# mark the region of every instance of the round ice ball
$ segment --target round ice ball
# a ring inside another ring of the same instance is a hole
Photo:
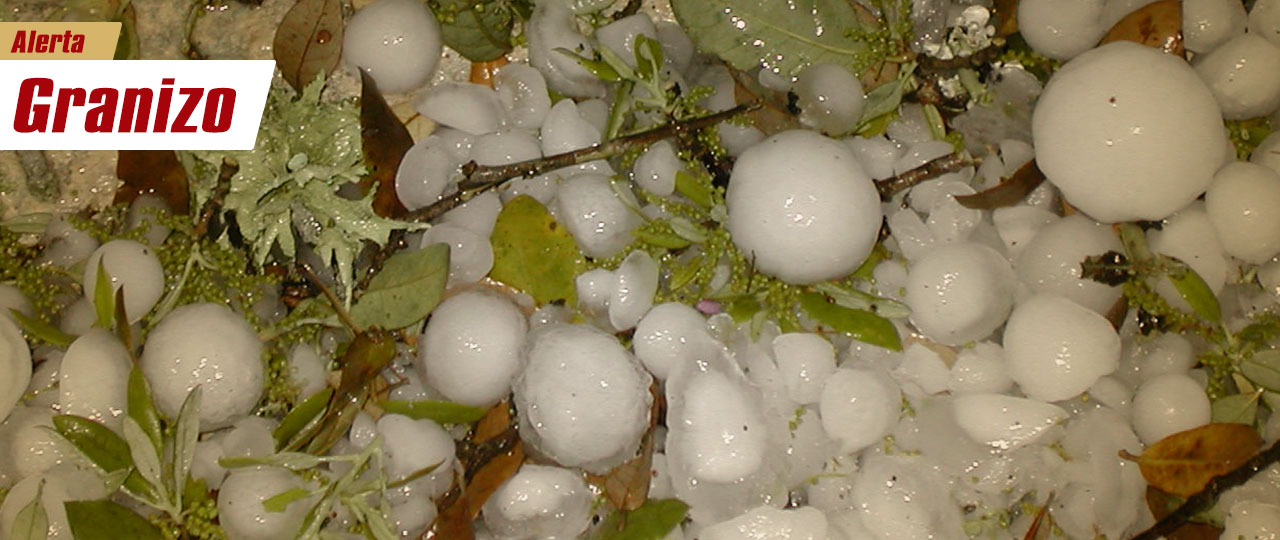
[[[1104,0],[1023,0],[1017,9],[1018,28],[1029,46],[1041,54],[1059,60],[1067,60],[1093,48],[1108,30],[1102,21]]]
[[[897,421],[901,406],[901,392],[896,382],[889,375],[876,371],[858,368],[854,369],[838,369],[829,376],[820,396],[819,407],[822,425],[828,436],[840,442],[842,453],[855,452],[878,441],[888,434]]]
[[[639,322],[633,335],[633,345],[636,356],[656,379],[663,380],[681,363],[694,361],[697,354],[715,343],[706,330],[706,321],[702,314],[690,306],[676,302],[668,302],[652,307]]]
[[[1074,207],[1103,222],[1163,219],[1193,200],[1208,187],[1226,152],[1222,140],[1222,114],[1210,90],[1184,60],[1132,42],[1112,42],[1080,55],[1057,71],[1046,86],[1034,110],[1032,128],[1037,163],[1048,178]]]
[[[465,292],[449,297],[435,309],[422,336],[416,362],[417,370],[426,382],[453,402],[482,407],[491,406],[506,396],[519,367],[519,353],[524,344],[527,324],[519,309],[508,299],[493,293],[477,290]]]
[[[416,142],[405,154],[396,173],[395,188],[398,199],[407,209],[414,210],[430,205],[439,199],[445,188],[458,171],[457,160],[451,155],[444,139],[433,135]]]
[[[1134,429],[1144,444],[1151,445],[1169,435],[1197,427],[1209,423],[1211,418],[1211,407],[1209,399],[1203,388],[1190,377],[1183,374],[1165,374],[1153,378],[1143,383],[1139,388],[1133,399],[1133,419]]]
[[[483,520],[490,530],[498,539],[525,539],[529,538],[568,539],[576,538],[585,531],[590,522],[593,495],[581,475],[570,470],[551,466],[525,464],[518,472],[499,487],[483,506]]]
[[[218,494],[217,504],[220,523],[230,540],[270,540],[292,536],[300,528],[311,506],[306,499],[291,502],[281,511],[272,511],[265,508],[263,504],[268,499],[291,489],[306,489],[293,473],[279,468],[244,468],[234,470],[221,484]]]
[[[503,128],[507,121],[505,110],[502,106],[498,94],[492,89],[484,85],[462,82],[450,82],[434,86],[416,105],[417,111],[438,124],[456,129],[472,135],[481,135],[498,131]]]
[[[1227,511],[1224,530],[1220,538],[1231,539],[1262,540],[1280,538],[1280,506],[1259,501],[1243,501],[1235,504]]]
[[[1121,347],[1119,336],[1108,321],[1097,313],[1060,296],[1040,293],[1023,302],[1014,309],[1006,325],[1003,344],[1010,375],[1028,397],[1050,402],[1068,399],[1085,391],[1101,377],[1114,371],[1118,366]]]
[[[202,386],[201,431],[227,426],[240,417],[249,414],[256,405],[263,390],[264,368],[261,356],[262,346],[256,333],[244,318],[223,305],[208,303],[197,303],[176,308],[161,320],[149,334],[139,364],[150,385],[159,409],[170,418],[176,418],[182,404],[191,390],[198,385]]]
[[[1195,69],[1214,94],[1225,118],[1235,120],[1264,116],[1274,111],[1280,104],[1280,49],[1265,39],[1255,34],[1240,34],[1205,55],[1196,57]]]
[[[513,126],[528,129],[539,129],[552,105],[545,80],[541,73],[531,66],[521,63],[511,63],[499,69],[494,80],[495,88],[500,102]]]
[[[798,106],[800,110],[799,120],[804,126],[832,135],[841,135],[856,128],[866,101],[862,85],[855,75],[847,69],[839,65],[826,63],[818,63],[805,68],[798,76],[792,90],[798,97]]]
[[[79,415],[112,426],[118,426],[119,422],[110,422],[125,412],[128,379],[132,364],[127,349],[109,332],[100,328],[95,328],[77,338],[68,348],[58,371],[61,413]]]
[[[1247,15],[1243,3],[1232,0],[1182,0],[1182,34],[1185,48],[1196,53],[1207,53],[1232,37],[1244,33],[1247,21]]]
[[[580,467],[599,475],[632,456],[649,424],[649,409],[652,399],[649,388],[652,378],[613,336],[584,325],[555,324],[541,329],[534,335],[525,355],[525,368],[514,383],[514,398],[519,412],[520,430],[526,443],[565,466]]]
[[[1261,165],[1243,162],[1235,162],[1223,167],[1216,176],[1205,197],[1205,208],[1226,253],[1247,262],[1258,264],[1267,261],[1280,250],[1280,175]]]
[[[641,219],[619,199],[610,184],[611,180],[606,176],[595,174],[578,174],[565,181],[560,187],[556,202],[559,210],[556,214],[576,240],[586,255],[593,257],[608,257],[616,254],[632,241],[630,231],[641,223]]]
[[[802,507],[783,510],[766,505],[755,508],[746,513],[732,519],[712,525],[702,530],[698,538],[702,540],[733,540],[748,539],[771,540],[821,540],[829,538],[827,518],[821,510],[811,507]]]
[[[735,244],[754,261],[758,270],[794,284],[807,284],[847,275],[865,260],[876,240],[882,220],[879,197],[875,187],[847,145],[811,131],[793,130],[777,134],[749,148],[737,160],[726,194],[728,213],[727,227]]]
[[[429,419],[416,420],[400,414],[386,414],[377,421],[377,431],[384,439],[384,453],[387,459],[386,468],[389,479],[396,480],[406,478],[429,467],[436,467],[429,473],[409,485],[419,487],[413,495],[428,498],[443,495],[452,484],[454,477],[452,464],[455,458],[455,442],[443,427]]]
[[[907,279],[906,302],[911,308],[911,320],[920,331],[937,342],[949,345],[959,345],[985,337],[1000,326],[1008,315],[1013,303],[1014,275],[1006,259],[992,248],[976,243],[953,243],[929,252],[913,264]]]
[[[1049,429],[1065,420],[1069,415],[1063,408],[1036,400],[997,394],[967,394],[956,398],[954,402],[954,412],[957,422],[967,435],[975,441],[1001,451],[1005,451],[1033,443],[1045,435]]]
[[[140,320],[153,307],[163,294],[165,286],[164,273],[159,260],[150,247],[132,240],[112,240],[100,246],[86,261],[81,282],[86,296],[92,298],[95,294],[99,266],[104,267],[110,279],[112,291],[123,290],[125,311],[130,323]]]
[[[32,378],[32,365],[29,347],[22,333],[10,317],[0,317],[0,382],[0,422],[4,421],[23,396]]]
[[[1119,288],[1082,278],[1082,263],[1086,257],[1100,255],[1109,251],[1122,251],[1122,247],[1114,231],[1081,214],[1073,214],[1042,227],[1020,253],[1015,266],[1019,280],[1035,292],[1059,294],[1099,313],[1106,313],[1120,296],[1122,292]]]
[[[375,81],[382,93],[397,93],[415,89],[425,84],[434,71],[441,54],[443,44],[439,24],[426,4],[413,0],[377,0],[354,14],[347,22],[343,38],[343,54],[346,60],[368,73]]]
[[[694,370],[689,375],[679,398],[681,405],[674,416],[679,419],[680,437],[668,446],[667,450],[686,463],[693,482],[699,481],[720,484],[732,484],[752,475],[761,469],[769,449],[767,427],[759,402],[759,396],[745,381],[715,370],[704,371]]]
[[[425,247],[437,243],[448,244],[450,253],[450,268],[448,281],[450,285],[473,283],[486,276],[493,267],[494,256],[490,239],[475,232],[457,225],[442,223],[433,226],[423,234],[421,246]]]

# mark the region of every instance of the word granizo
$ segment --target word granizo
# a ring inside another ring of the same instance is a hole
[[[62,133],[67,129],[68,113],[78,107],[88,107],[84,116],[83,131],[87,133],[135,132],[172,133],[224,133],[231,127],[237,92],[231,88],[174,87],[176,78],[162,78],[157,88],[124,88],[104,87],[94,88],[68,87],[56,88],[51,78],[34,77],[25,79],[20,84],[12,128],[19,133],[47,132]]]

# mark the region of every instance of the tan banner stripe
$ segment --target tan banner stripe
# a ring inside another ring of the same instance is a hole
[[[87,60],[109,60],[113,58],[121,26],[121,22],[2,22],[0,26],[0,60],[49,60],[64,59]]]

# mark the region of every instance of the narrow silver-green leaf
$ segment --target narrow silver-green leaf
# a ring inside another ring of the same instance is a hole
[[[158,450],[151,442],[143,430],[134,419],[126,416],[122,422],[124,438],[129,447],[130,455],[137,471],[142,477],[146,481],[163,493],[165,485],[162,480],[162,474]]]
[[[23,330],[32,336],[58,347],[67,347],[76,338],[39,318],[29,316],[16,309],[10,309],[10,314]]]
[[[134,419],[147,435],[155,447],[159,448],[162,444],[161,435],[161,423],[159,413],[155,406],[148,383],[140,368],[135,365],[130,373],[127,390],[127,415]]]
[[[48,517],[42,502],[44,482],[42,479],[38,486],[34,499],[21,509],[17,514],[11,527],[13,540],[46,540],[48,533]]]
[[[1170,257],[1165,258],[1175,262],[1173,269],[1168,273],[1168,277],[1184,300],[1190,305],[1195,313],[1202,318],[1212,323],[1221,323],[1221,314],[1219,302],[1216,296],[1202,277],[1189,266],[1182,262]]]
[[[266,511],[275,513],[284,512],[291,503],[307,498],[313,493],[309,490],[300,488],[292,488],[279,493],[263,501],[262,504]]]
[[[318,423],[324,412],[334,392],[334,388],[325,388],[308,397],[295,407],[283,418],[273,434],[276,444],[277,450],[282,449],[312,425]]]
[[[1255,422],[1260,392],[1252,392],[1245,394],[1238,394],[1224,397],[1212,402],[1211,417],[1213,423],[1237,423],[1251,425]]]
[[[802,308],[815,320],[835,330],[848,334],[855,339],[892,350],[902,350],[901,340],[896,328],[890,321],[866,310],[850,309],[836,304],[826,296],[819,293],[806,293],[801,296],[800,301]]]
[[[202,392],[198,384],[188,395],[181,407],[174,434],[174,454],[172,478],[172,492],[175,497],[175,506],[181,508],[181,499],[191,468],[199,436],[200,413]]]
[[[115,306],[115,297],[111,279],[105,269],[103,257],[98,260],[98,266],[93,294],[93,303],[97,319],[95,324],[100,327],[110,329],[114,320]]]
[[[322,463],[327,462],[325,458],[301,452],[280,452],[270,456],[258,457],[241,457],[221,458],[217,461],[223,468],[235,468],[264,465],[281,467],[297,471],[315,467]]]
[[[450,250],[448,244],[433,244],[420,249],[399,252],[388,259],[381,269],[370,281],[368,287],[358,301],[351,309],[351,315],[356,323],[364,327],[374,326],[387,329],[403,328],[425,318],[440,300],[449,274]]]
[[[815,290],[832,298],[836,304],[852,309],[858,309],[870,311],[880,316],[892,319],[899,318],[904,318],[910,315],[910,309],[906,304],[887,298],[877,297],[869,293],[843,286],[830,282],[824,282],[814,286]]]
[[[441,424],[467,424],[477,421],[485,415],[487,409],[445,401],[430,400],[414,401],[405,401],[387,400],[379,403],[386,412],[408,416],[415,419],[430,419]]]
[[[8,220],[0,221],[0,228],[7,229],[17,234],[42,234],[46,229],[52,217],[52,213],[31,213],[33,214],[20,215]]]
[[[677,499],[651,499],[633,511],[628,512],[617,510],[610,514],[597,530],[591,540],[661,540],[682,522],[689,508],[687,504]]]
[[[125,507],[107,500],[95,500],[91,501],[69,501],[64,504],[69,526],[73,535],[76,540],[163,540],[164,537],[156,527],[142,517]]]
[[[1240,372],[1254,384],[1274,392],[1280,392],[1280,350],[1267,350],[1259,352],[1240,362]]]

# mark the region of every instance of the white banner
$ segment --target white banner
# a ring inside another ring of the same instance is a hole
[[[254,146],[274,68],[273,60],[148,60],[130,61],[92,60],[0,60],[0,150],[251,150]]]

